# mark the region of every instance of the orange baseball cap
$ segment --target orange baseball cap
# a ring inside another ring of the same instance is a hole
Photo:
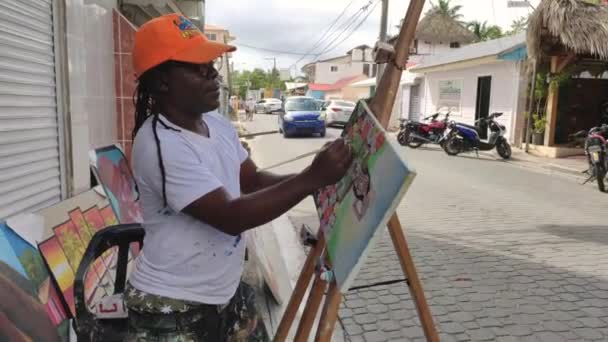
[[[235,51],[237,47],[208,40],[206,36],[187,18],[179,14],[168,14],[151,20],[142,25],[136,33],[134,42],[133,59],[134,70],[138,77],[150,69],[169,60],[199,64],[210,62],[227,52]]]

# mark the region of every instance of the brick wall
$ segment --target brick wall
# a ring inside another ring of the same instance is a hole
[[[132,131],[134,124],[134,111],[133,96],[136,85],[135,73],[132,64],[132,55],[134,36],[136,28],[132,23],[114,8],[113,13],[114,41],[115,77],[116,107],[117,117],[117,129],[118,141],[122,146],[128,159],[130,160],[132,143]]]

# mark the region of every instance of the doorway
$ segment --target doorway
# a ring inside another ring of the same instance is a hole
[[[408,107],[409,113],[409,119],[412,120],[419,120],[420,114],[420,84],[415,84],[417,85],[411,85],[410,90],[410,94],[409,109]]]
[[[492,76],[484,76],[478,78],[477,93],[476,105],[475,120],[477,120],[489,117],[490,106],[491,88]],[[487,139],[488,124],[484,123],[480,123],[477,125],[479,134],[481,139]]]

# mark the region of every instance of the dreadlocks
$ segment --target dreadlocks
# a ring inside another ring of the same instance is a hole
[[[147,119],[152,115],[152,128],[156,144],[158,160],[161,173],[162,181],[163,209],[167,208],[166,185],[166,173],[162,156],[161,143],[158,136],[157,127],[159,121],[164,128],[180,132],[180,130],[170,127],[159,118],[160,112],[156,97],[159,92],[158,86],[160,78],[158,74],[163,67],[163,64],[146,72],[139,77],[137,86],[133,98],[135,109],[135,124],[132,133],[132,139],[134,140],[137,133]]]

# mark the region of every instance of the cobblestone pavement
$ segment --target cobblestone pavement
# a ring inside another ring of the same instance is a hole
[[[533,171],[489,158],[469,156],[450,157],[437,150],[415,150],[400,148],[402,152],[419,173],[397,212],[400,218],[432,312],[443,341],[608,341],[608,233],[606,219],[608,195],[600,193],[591,185],[583,187],[570,178]],[[424,341],[423,333],[405,282],[345,293],[340,315],[347,341]],[[384,228],[353,286],[403,278],[400,266]],[[272,156],[265,162],[272,163],[292,157],[322,144],[324,140],[284,139],[276,135],[254,140],[257,155]],[[303,223],[318,225],[310,200],[292,210],[291,217],[296,227]],[[295,172],[307,162],[303,161],[278,170]]]

